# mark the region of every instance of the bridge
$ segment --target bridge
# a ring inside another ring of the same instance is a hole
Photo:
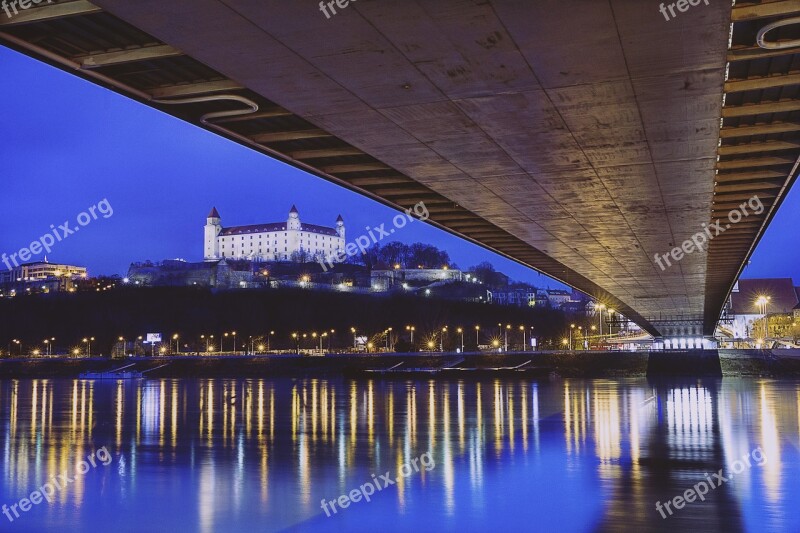
[[[398,209],[424,202],[435,225],[582,290],[625,314],[653,335],[712,335],[727,295],[796,177],[800,145],[799,28],[786,23],[800,14],[800,1],[736,2],[689,0],[661,5],[650,0],[518,0],[338,0],[330,2],[271,0],[57,0],[35,4],[22,0],[0,15],[0,43]],[[690,246],[702,233],[709,237],[701,250]]]

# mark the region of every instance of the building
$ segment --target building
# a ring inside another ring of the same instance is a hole
[[[62,278],[62,279],[87,278],[87,268],[72,265],[49,263],[45,257],[45,261],[28,263],[0,272],[0,283],[30,282]]]
[[[335,228],[302,223],[297,208],[293,205],[285,222],[269,223],[243,226],[223,227],[221,223],[221,217],[215,207],[208,215],[204,233],[204,260],[209,261],[217,261],[221,259],[245,259],[253,261],[293,261],[306,262],[340,256],[345,250],[345,226],[341,215],[337,219]]]
[[[734,339],[742,339],[763,337],[765,333],[765,324],[762,320],[766,314],[772,322],[772,316],[779,314],[794,315],[800,304],[800,290],[794,286],[791,278],[763,278],[761,279],[741,279],[735,284],[728,301],[731,322],[730,331]],[[777,327],[780,321],[775,321]],[[759,303],[760,298],[765,299]]]
[[[551,308],[558,309],[562,308],[566,304],[572,301],[572,295],[570,291],[559,289],[547,289],[547,297]]]
[[[536,295],[537,289],[533,287],[519,287],[487,291],[487,295],[490,303],[502,305],[509,305],[521,307],[532,307],[536,306]]]
[[[0,271],[0,296],[27,293],[72,292],[76,289],[76,285],[79,281],[86,280],[88,275],[86,268],[72,265],[49,263],[45,257],[44,261],[23,264],[10,270]]]

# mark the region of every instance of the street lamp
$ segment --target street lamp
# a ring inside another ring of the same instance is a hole
[[[297,333],[292,333],[291,335],[294,340],[295,340],[296,344],[296,352],[299,356],[299,338]]]
[[[603,333],[602,326],[602,313],[606,306],[601,303],[599,303],[595,305],[595,309],[599,310],[599,318],[600,336],[602,337]]]
[[[270,342],[271,336],[275,334],[275,331],[270,331],[269,334],[267,344],[267,350],[269,353],[270,349]]]
[[[174,339],[176,343],[176,351],[179,355],[180,351],[179,342],[179,336],[177,333],[172,336],[173,341]]]
[[[505,334],[504,351],[508,352],[508,332],[511,328],[511,324],[507,324],[504,333]]]
[[[440,351],[442,352],[444,351],[443,346],[443,341],[445,332],[446,334],[447,328],[446,326],[442,328],[442,333],[440,337]]]
[[[410,332],[411,339],[410,341],[413,348],[414,343],[414,339],[413,339],[415,328],[414,326],[406,326],[406,330]]]
[[[475,326],[476,336],[476,346],[478,346],[480,345],[479,340],[479,336],[480,326],[478,325]]]
[[[522,324],[519,328],[522,332],[523,340],[522,351],[526,351],[526,334],[525,329],[523,325]]]
[[[460,334],[461,338],[461,351],[463,354],[464,350],[464,337],[463,330],[460,326],[458,329],[457,327],[457,332]]]
[[[89,338],[84,338],[83,341],[87,346],[87,356],[91,358],[91,343],[95,340],[94,336]]]
[[[569,347],[570,350],[574,349],[573,348],[573,338],[572,336],[574,328],[576,327],[575,324],[571,324],[570,327]]]
[[[235,356],[236,352],[236,332],[234,331],[229,334],[233,337],[233,353]],[[221,345],[220,347],[221,351],[224,351],[224,347],[221,341]],[[223,334],[225,335],[223,336],[227,338],[229,335],[228,331]]]
[[[760,314],[764,315],[764,339],[768,338],[768,325],[767,306],[772,297],[762,295],[757,298],[755,303],[759,306]]]
[[[354,349],[357,348],[357,344],[356,329],[355,327],[351,327],[350,329],[353,334],[354,343],[353,346]]]

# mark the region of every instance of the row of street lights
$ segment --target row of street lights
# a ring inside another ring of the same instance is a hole
[[[205,353],[216,352],[215,338],[219,341],[219,351],[223,353],[227,339],[231,339],[232,343],[233,353],[237,353],[238,346],[236,331],[223,332],[220,337],[213,334],[201,334],[199,338],[201,343],[205,343]],[[300,340],[310,338],[314,339],[316,347],[318,341],[318,349],[323,350],[324,338],[328,339],[328,349],[331,349],[331,339],[335,333],[335,328],[327,331],[306,333],[292,332],[291,337],[296,341],[298,351]],[[276,334],[273,329],[266,336],[266,346],[262,343],[256,345],[257,337],[249,336],[247,342],[251,353],[271,351],[271,338]],[[182,338],[177,332],[168,338],[169,348],[161,347],[158,351],[163,354],[169,352],[180,354],[181,350],[180,342]],[[430,349],[435,348],[435,336],[439,335],[438,344],[439,350],[444,351],[444,337],[449,330],[448,326],[443,326],[440,335],[438,330],[427,344]],[[392,335],[395,330],[392,326],[381,332],[384,337],[386,350],[391,351],[394,347]],[[85,345],[85,356],[92,356],[92,343],[96,341],[95,337],[91,336],[83,338],[81,342]],[[460,343],[460,350],[464,352],[466,328],[458,327],[454,331],[459,335]],[[43,341],[45,349],[47,355],[52,355],[55,336]],[[410,334],[411,344],[414,347],[414,339],[417,328],[413,325],[408,325],[404,328]],[[357,349],[359,330],[355,327],[351,327],[350,331],[353,335],[353,347]],[[474,325],[476,345],[480,345],[481,325]],[[129,339],[124,336],[119,336],[118,340],[122,345],[123,352],[127,351]],[[506,324],[504,329],[505,335],[505,349],[508,350],[508,332],[512,329],[512,325]],[[527,327],[519,326],[524,347],[527,339]],[[23,349],[23,342],[18,339],[13,339],[12,343],[16,345],[21,357]],[[76,348],[70,350],[71,355],[79,355],[84,350]],[[145,342],[143,336],[134,337],[135,342]],[[494,347],[499,347],[499,341],[493,339],[491,343]],[[157,342],[152,342],[152,351],[154,356]],[[40,351],[36,349],[34,355],[39,355]],[[503,328],[503,324],[499,323],[497,327]]]

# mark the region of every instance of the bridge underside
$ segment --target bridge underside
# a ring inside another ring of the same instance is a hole
[[[667,21],[655,3],[638,0],[577,1],[358,0],[327,19],[314,2],[246,0],[70,0],[28,9],[9,19],[0,17],[0,42],[388,204],[405,208],[424,200],[435,224],[585,291],[659,335],[664,321],[697,325],[689,334],[712,334],[725,298],[792,181],[800,148],[799,56],[792,50],[765,50],[755,45],[756,32],[765,24],[800,12],[798,1],[740,4],[701,2]],[[714,219],[721,218],[756,194],[765,207],[714,237],[707,251],[689,253],[662,271],[653,258],[680,246]],[[208,113],[244,108],[240,101],[202,99],[175,105],[175,101],[208,96],[241,96],[259,105],[254,113],[200,121]],[[770,39],[796,38],[793,27],[771,31]]]

